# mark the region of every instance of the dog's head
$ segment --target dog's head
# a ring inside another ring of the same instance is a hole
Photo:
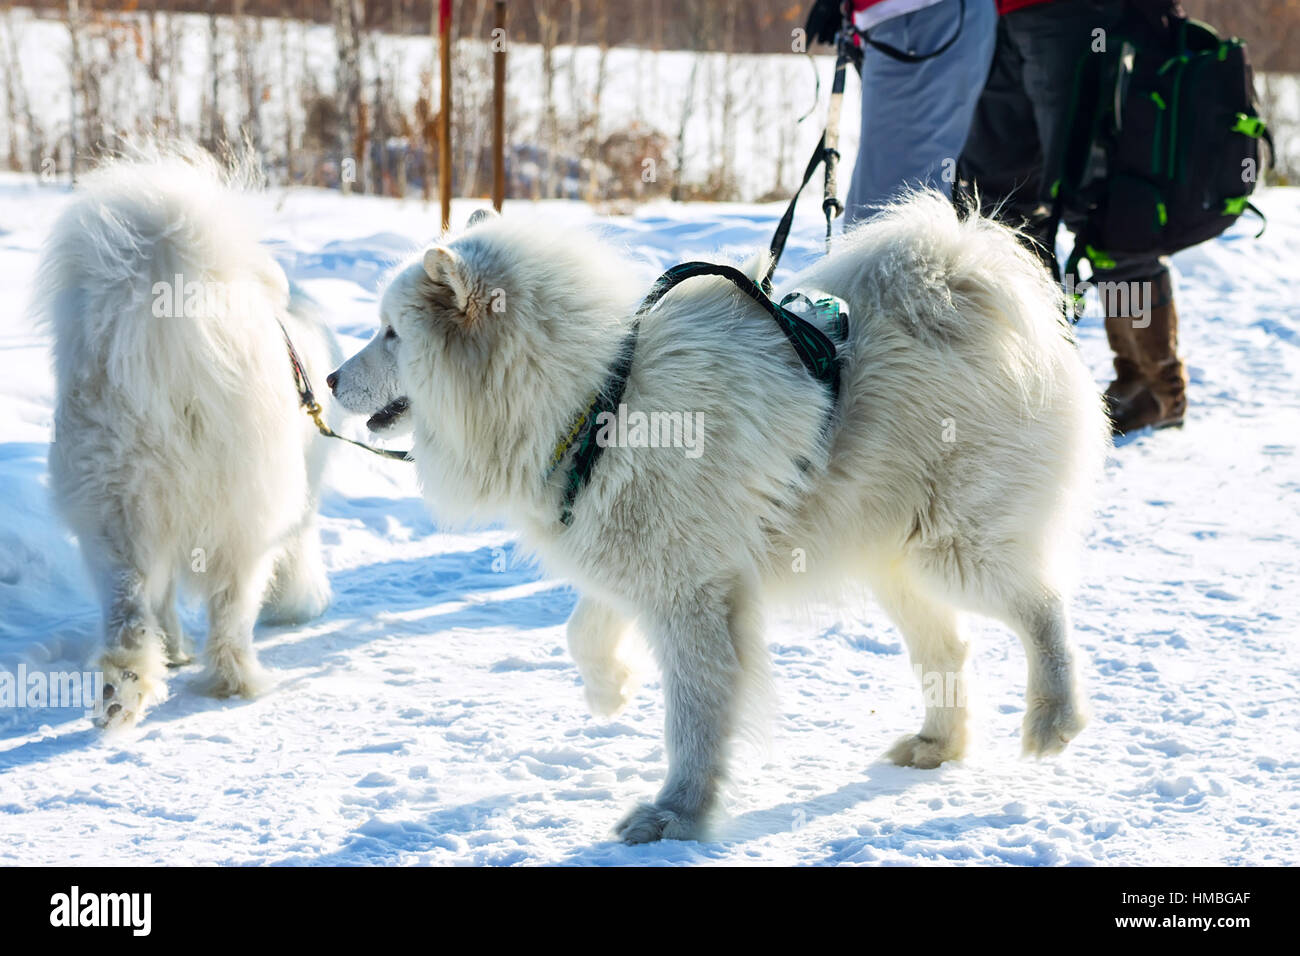
[[[466,333],[481,322],[490,305],[490,292],[480,293],[472,281],[472,273],[459,252],[448,246],[436,246],[426,251],[418,262],[411,264],[397,274],[385,292],[380,306],[381,325],[371,341],[326,379],[340,405],[351,412],[368,415],[367,425],[372,432],[391,435],[408,430],[409,399],[403,381],[402,350],[416,349],[425,352],[459,333]]]
[[[449,246],[435,246],[397,272],[381,300],[379,328],[369,343],[326,378],[339,404],[350,412],[368,415],[367,426],[375,434],[396,435],[409,431],[410,402],[401,381],[400,357],[403,346],[403,328],[409,338],[414,331],[422,337],[430,331],[464,329],[478,322],[490,304],[461,254]],[[478,210],[468,223],[470,228],[498,217],[489,210]]]
[[[326,381],[339,404],[350,412],[368,415],[367,426],[373,433],[395,435],[404,432],[409,406],[398,380],[398,335],[391,323],[385,321],[368,344],[328,376]]]
[[[343,408],[370,416],[370,428],[390,433],[408,423],[414,434],[412,446],[424,489],[445,520],[461,517],[448,510],[473,508],[486,515],[493,506],[537,490],[537,477],[561,434],[604,378],[624,339],[626,321],[644,290],[643,279],[597,235],[548,222],[494,219],[475,225],[453,241],[432,246],[396,270],[380,303],[380,327],[373,341],[330,376],[330,384]]]

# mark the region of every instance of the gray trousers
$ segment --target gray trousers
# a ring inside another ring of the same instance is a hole
[[[957,42],[943,54],[917,64],[901,63],[868,46],[864,52],[862,71],[862,118],[860,144],[846,202],[845,225],[866,218],[909,186],[931,186],[949,194],[955,176],[956,166],[993,53],[997,16],[994,0],[966,0],[965,16]],[[940,47],[957,31],[961,0],[943,0],[938,4],[882,22],[869,31],[872,38],[906,52],[922,55]]]

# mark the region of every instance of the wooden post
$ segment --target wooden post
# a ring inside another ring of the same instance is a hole
[[[440,38],[441,89],[440,124],[440,146],[439,169],[442,229],[447,232],[450,228],[450,211],[452,184],[451,139],[451,31],[452,7],[451,0],[440,0],[439,26]]]
[[[491,48],[494,56],[493,95],[493,206],[500,213],[505,198],[504,115],[505,102],[506,52],[505,36],[506,0],[495,0],[495,26]]]

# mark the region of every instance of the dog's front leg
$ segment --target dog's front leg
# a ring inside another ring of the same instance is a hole
[[[106,645],[98,663],[103,679],[102,697],[96,704],[98,725],[105,728],[129,726],[142,718],[149,707],[166,697],[167,663],[164,634],[149,605],[148,596],[153,589],[142,572],[124,565],[108,564],[99,574],[105,605]]]
[[[589,597],[581,597],[567,624],[567,637],[569,650],[582,678],[587,702],[593,715],[603,718],[613,716],[622,710],[628,699],[632,673],[619,654],[619,645],[630,624],[621,614],[606,605]]]
[[[665,733],[669,770],[667,780],[653,804],[641,804],[616,827],[618,837],[630,844],[666,839],[698,839],[714,802],[725,771],[726,753],[734,722],[741,668],[725,601],[701,599],[663,616],[648,615],[643,620],[662,670],[666,710]]]

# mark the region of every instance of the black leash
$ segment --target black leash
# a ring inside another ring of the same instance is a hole
[[[851,38],[853,28],[848,2],[841,7],[841,28],[836,34],[837,57],[834,72],[827,125],[805,168],[801,181],[783,213],[769,247],[770,257],[769,265],[760,283],[763,293],[770,295],[772,288],[772,279],[786,244],[800,196],[819,165],[825,163],[825,177],[823,193],[823,209],[826,219],[826,242],[828,252],[831,241],[833,220],[844,211],[837,198],[836,169],[840,155],[837,149],[839,118],[848,64],[854,60]]]
[[[602,415],[616,414],[625,392],[638,339],[640,320],[670,291],[685,280],[701,276],[717,276],[732,282],[740,291],[764,308],[784,333],[808,372],[828,388],[834,401],[838,399],[840,362],[835,344],[818,328],[772,300],[759,285],[738,269],[729,265],[692,261],[674,266],[661,275],[636,310],[631,327],[620,348],[619,357],[605,382],[591,396],[582,411],[556,445],[546,473],[548,479],[570,449],[576,449],[566,475],[560,518],[565,527],[572,523],[574,504],[606,446],[597,440]]]
[[[787,206],[779,222],[769,247],[770,259],[768,268],[761,281],[762,292],[770,295],[772,288],[772,278],[787,241],[789,232],[792,226],[798,200],[803,190],[810,181],[817,168],[825,158],[825,145],[826,137],[824,132],[806,167],[801,182]]]
[[[962,33],[966,9],[966,0],[960,0],[958,23],[955,32],[938,48],[925,54],[912,54],[871,38],[869,32],[858,29],[853,23],[850,2],[841,5],[841,27],[835,37],[837,53],[826,128],[807,165],[802,179],[779,222],[770,245],[770,266],[761,281],[762,291],[770,295],[772,288],[772,279],[786,244],[799,197],[810,181],[818,165],[825,163],[825,177],[823,195],[823,210],[826,220],[826,242],[828,252],[831,243],[833,220],[845,211],[838,199],[837,168],[841,157],[837,147],[840,112],[848,65],[860,61],[860,52],[852,42],[855,36],[874,49],[900,62],[915,64],[940,56],[954,45]]]
[[[279,322],[287,349],[301,406],[305,409],[323,436],[341,440],[386,458],[407,461],[412,460],[409,452],[377,448],[338,434],[323,421],[321,408],[316,400],[301,359],[289,336],[284,324]]]

